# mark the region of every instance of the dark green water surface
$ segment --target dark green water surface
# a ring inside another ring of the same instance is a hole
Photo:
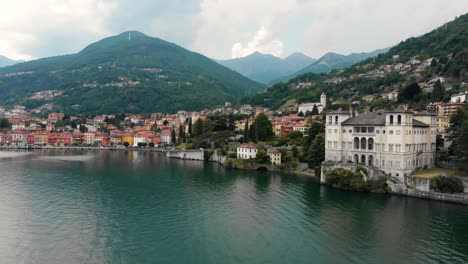
[[[344,192],[321,186],[303,177],[227,170],[216,164],[168,159],[162,154],[124,151],[101,151],[87,152],[58,150],[54,151],[35,151],[25,155],[5,152],[0,153],[0,263],[468,263],[468,206],[395,196]]]

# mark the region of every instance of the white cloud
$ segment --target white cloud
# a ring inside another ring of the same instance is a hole
[[[455,16],[468,12],[468,0],[462,0],[326,0],[170,0],[139,0],[137,4],[132,0],[0,0],[0,54],[16,59],[28,59],[77,52],[87,45],[104,37],[120,33],[126,30],[135,29],[179,44],[210,57],[219,59],[244,56],[256,51],[284,56],[298,50],[314,57],[318,57],[329,51],[345,53],[368,51],[393,45],[409,37],[423,34],[448,21],[453,20]]]
[[[110,18],[110,12],[116,4],[112,1],[94,0],[66,1],[54,0],[37,1],[32,0],[16,0],[3,3],[0,13],[0,53],[14,59],[32,59],[38,57],[55,55],[63,53],[75,52],[82,48],[92,40],[107,36],[109,32],[106,27],[106,24]]]
[[[252,40],[249,41],[245,46],[239,42],[235,43],[232,47],[232,58],[237,58],[244,57],[253,53],[257,51],[262,53],[271,54],[279,57],[283,55],[283,42],[279,40],[275,39],[271,39],[271,36],[265,26],[262,26],[256,33]]]

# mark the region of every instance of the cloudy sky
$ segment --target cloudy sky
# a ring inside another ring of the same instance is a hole
[[[222,59],[246,56],[254,51],[258,51],[284,57],[295,51],[299,51],[316,58],[330,51],[346,54],[354,52],[369,51],[394,45],[406,38],[423,34],[451,20],[460,15],[468,12],[468,0],[209,0],[0,0],[0,54],[15,59],[31,59],[78,52],[87,45],[102,38],[129,30],[138,30],[152,36],[156,36],[175,43],[213,58]]]

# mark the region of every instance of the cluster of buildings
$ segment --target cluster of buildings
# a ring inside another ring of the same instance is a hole
[[[241,144],[237,149],[237,158],[240,159],[254,159],[257,157],[258,149],[254,144]],[[267,150],[267,154],[269,157],[271,164],[276,165],[281,165],[282,163],[281,159],[282,155],[281,151],[275,148],[271,148]]]
[[[47,118],[34,117],[30,115],[20,106],[16,106],[14,109],[7,111],[0,109],[0,114],[11,123],[11,130],[0,133],[0,144],[9,146],[24,147],[33,145],[38,146],[70,146],[74,145],[87,146],[100,146],[107,147],[124,145],[133,146],[147,145],[152,143],[156,146],[163,144],[169,145],[173,143],[173,131],[177,132],[181,127],[184,131],[188,131],[188,118],[192,117],[187,111],[180,111],[176,114],[172,115],[165,115],[160,113],[154,114],[149,117],[144,117],[140,115],[127,115],[117,126],[108,121],[117,117],[114,115],[99,115],[87,118],[75,116],[70,116],[66,117],[65,113],[50,113]],[[206,117],[198,114],[193,116],[194,119]],[[178,138],[178,133],[174,136]]]
[[[465,104],[467,100],[468,92],[465,92],[452,95],[450,102],[434,102],[427,105],[427,111],[435,115],[436,115],[436,119],[437,129],[440,134],[445,134],[450,125],[450,115],[456,111],[457,109]]]

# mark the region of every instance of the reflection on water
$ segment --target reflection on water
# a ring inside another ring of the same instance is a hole
[[[216,164],[169,159],[158,153],[123,151],[84,151],[53,150],[29,152],[25,155],[0,154],[0,181],[0,241],[1,263],[311,263],[464,263],[468,262],[468,210],[466,206],[394,196],[343,192],[318,185],[306,178],[287,175],[227,170]]]

